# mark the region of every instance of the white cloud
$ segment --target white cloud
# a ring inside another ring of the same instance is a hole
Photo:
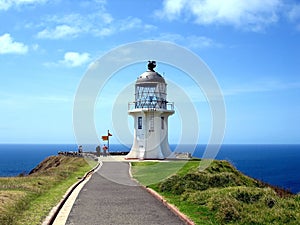
[[[113,22],[114,19],[113,18],[111,15],[112,14],[106,13],[101,13],[99,16],[101,20],[102,21],[106,24],[111,24],[109,23]]]
[[[291,8],[288,13],[288,17],[291,21],[295,21],[300,19],[300,4],[294,4],[296,5],[292,5]]]
[[[213,47],[220,47],[223,45],[221,44],[216,42],[210,38],[209,37],[192,35],[190,36],[183,36],[179,34],[173,33],[164,33],[157,37],[155,38],[164,41],[168,41],[180,44],[185,46],[189,48],[196,49],[206,48]]]
[[[116,27],[116,31],[125,31],[130,30],[139,29],[147,32],[156,29],[156,27],[150,24],[145,24],[141,19],[134,17],[129,17],[122,20],[118,21],[113,25]]]
[[[130,29],[142,27],[142,20],[141,20],[137,18],[129,18],[125,19],[125,20],[121,22],[120,26],[120,30],[122,31],[126,30],[130,30]]]
[[[64,15],[54,15],[44,18],[39,26],[40,29],[41,24],[45,27],[42,31],[38,32],[37,37],[41,39],[53,39],[74,38],[82,34],[87,34],[99,37],[103,37],[110,36],[114,34],[126,31],[135,29],[139,29],[143,31],[147,31],[155,29],[154,25],[146,24],[140,19],[135,17],[130,17],[123,19],[119,20],[115,20],[112,15],[107,12],[103,5],[100,9],[96,9],[95,11],[83,16],[83,15],[75,13]],[[30,23],[28,26],[32,26]]]
[[[194,36],[189,36],[186,38],[190,48],[194,48],[195,49],[200,48],[215,47],[219,47],[223,46],[221,44],[216,42],[210,38],[203,36],[196,36],[192,35]]]
[[[85,32],[89,32],[91,30],[94,23],[93,21],[96,20],[104,23],[98,16],[89,14],[88,16],[83,16],[79,14],[73,13],[72,14],[60,15],[54,15],[45,17],[42,22],[39,26],[47,26],[41,31],[37,33],[37,38],[44,39],[55,39],[74,38],[81,34]],[[109,21],[106,15],[104,20]],[[31,26],[33,25],[28,25]]]
[[[162,33],[157,39],[164,41],[168,41],[176,43],[179,43],[184,41],[184,37],[182,35],[175,33]]]
[[[133,17],[129,17],[127,18],[122,20],[114,21],[113,23],[100,26],[96,27],[96,25],[93,26],[95,27],[88,28],[90,29],[85,32],[89,32],[96,36],[103,37],[110,36],[120,32],[137,29],[147,32],[156,29],[156,27],[152,25],[148,24],[144,24],[143,21],[138,18]]]
[[[68,25],[61,25],[57,26],[53,29],[51,29],[47,28],[42,31],[40,31],[37,35],[38,38],[53,39],[58,39],[70,37],[75,37],[80,33],[80,29],[76,27],[72,27]]]
[[[0,37],[0,54],[6,54],[10,53],[19,54],[26,54],[28,51],[28,46],[20,42],[15,42],[10,35],[10,34],[7,33],[1,36]]]
[[[0,10],[7,10],[11,8],[12,7],[19,7],[23,5],[29,5],[42,4],[47,2],[47,0],[0,0]]]
[[[105,28],[99,29],[96,33],[97,36],[99,36],[103,37],[112,35],[115,31],[115,29],[106,27]]]
[[[69,67],[77,67],[82,65],[90,61],[90,55],[87,53],[81,53],[81,54],[77,52],[66,52],[64,56],[64,58],[60,63]]]
[[[162,9],[155,12],[156,17],[165,18],[169,20],[180,20],[185,19],[189,20],[191,19],[196,23],[201,25],[218,24],[231,25],[235,27],[256,31],[264,29],[267,26],[278,21],[278,13],[279,9],[282,5],[281,0],[250,0],[246,1],[238,0],[226,0],[228,1],[220,0],[165,0]]]
[[[299,32],[300,30],[300,4],[293,4],[295,5],[291,5],[288,11],[287,16],[290,21],[295,23],[296,24],[296,28]]]

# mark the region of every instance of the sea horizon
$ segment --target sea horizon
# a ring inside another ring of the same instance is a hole
[[[300,161],[300,144],[222,144],[220,149],[215,159],[228,161],[240,171],[245,174],[256,179],[269,183],[274,186],[278,186],[296,193],[300,192],[300,166],[298,162]],[[22,144],[0,143],[0,153],[2,156],[0,159],[0,177],[18,176],[20,174],[27,174],[44,159],[51,155],[56,155],[60,151],[77,151],[78,144],[30,144],[28,143]],[[178,150],[181,151],[191,152],[194,157],[201,158],[207,145],[205,144],[197,144],[195,150],[189,148],[190,144],[182,144]],[[110,144],[110,151],[129,151],[130,147],[120,144]],[[96,143],[88,148],[83,151],[95,151]],[[173,152],[178,146],[175,144],[169,144]]]

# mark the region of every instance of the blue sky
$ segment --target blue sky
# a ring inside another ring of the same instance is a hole
[[[74,97],[81,80],[91,63],[112,49],[130,42],[149,40],[169,41],[189,49],[201,58],[213,72],[223,92],[226,106],[226,128],[224,143],[300,143],[300,3],[296,1],[268,0],[264,1],[256,0],[243,1],[237,0],[201,0],[127,1],[109,0],[79,1],[63,0],[0,0],[0,143],[75,143],[72,120],[72,114]],[[142,63],[123,69],[113,76],[99,96],[95,109],[95,125],[100,136],[108,129],[113,130],[111,110],[120,90],[133,83],[138,75],[146,69],[146,65]],[[164,73],[167,80],[181,86],[191,98],[198,113],[200,130],[199,143],[207,143],[210,134],[211,122],[209,109],[201,94],[185,74],[175,68],[158,63],[157,71]],[[177,113],[170,120],[170,142],[177,143],[181,134],[178,128],[183,121]],[[113,135],[112,142],[118,142],[118,138]],[[170,94],[168,98],[176,103]],[[132,122],[128,117],[129,127]]]

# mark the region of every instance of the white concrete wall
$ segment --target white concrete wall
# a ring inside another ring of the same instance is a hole
[[[168,141],[168,117],[175,112],[171,110],[156,110],[152,112],[145,109],[138,109],[129,111],[129,114],[134,117],[134,137],[133,144],[131,150],[125,158],[131,159],[129,158],[152,159],[163,159],[169,156],[171,152]],[[138,129],[138,117],[142,117],[142,129]],[[151,124],[151,119],[153,115],[154,112],[154,128],[152,131]],[[164,129],[162,129],[161,120],[162,115],[164,118]]]

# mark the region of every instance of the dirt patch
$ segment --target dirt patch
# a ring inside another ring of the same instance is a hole
[[[48,170],[51,169],[58,167],[61,165],[61,161],[66,157],[60,156],[51,156],[47,158],[39,164],[33,169],[29,172],[29,176],[31,174],[37,173],[40,173]]]

